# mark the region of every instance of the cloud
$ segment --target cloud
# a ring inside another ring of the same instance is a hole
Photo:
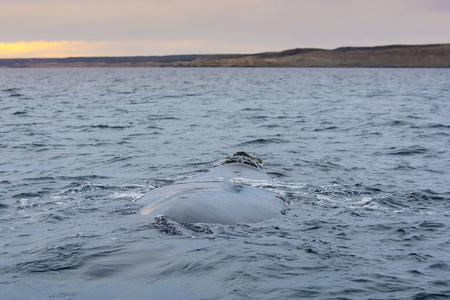
[[[7,43],[0,43],[0,58],[55,58],[85,56],[146,56],[176,54],[205,54],[218,53],[216,49],[221,49],[220,53],[252,53],[261,52],[260,49],[285,50],[286,47],[282,47],[275,48],[268,44],[236,43],[224,42],[220,40],[213,40],[209,39],[199,40],[182,40],[158,40],[154,41],[150,40],[118,41],[96,41],[92,42],[88,41],[26,41]]]
[[[106,42],[97,42],[75,41],[20,41],[22,42],[0,43],[0,58],[17,58],[48,57],[57,57],[80,56],[84,56],[89,55],[94,51],[104,48],[110,43]]]

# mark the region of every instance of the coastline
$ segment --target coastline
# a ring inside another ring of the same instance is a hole
[[[60,68],[111,67],[353,67],[418,68],[450,68],[450,44],[435,44],[433,45],[398,45],[367,47],[344,47],[331,50],[312,48],[294,49],[278,52],[269,52],[253,54],[181,55],[155,56],[111,57],[84,57],[48,58],[0,59],[0,68]]]

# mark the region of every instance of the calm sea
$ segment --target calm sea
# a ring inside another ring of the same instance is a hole
[[[450,299],[450,69],[263,69],[100,68],[96,69],[0,69],[0,299],[424,299]],[[264,170],[274,178],[274,182],[260,187],[274,192],[287,203],[289,210],[275,219],[260,224],[240,224],[235,226],[162,224],[137,221],[138,200],[149,190],[181,181],[208,170],[227,156],[238,151],[245,151],[262,159],[265,164]]]

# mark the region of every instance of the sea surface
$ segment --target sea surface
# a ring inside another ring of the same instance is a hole
[[[417,299],[450,299],[450,69],[204,68],[81,68],[77,69],[0,69],[0,299]],[[262,223],[234,225],[162,223],[138,218],[139,199],[150,190],[182,181],[204,173],[238,150],[263,159],[264,170],[274,179],[256,186],[273,192],[284,201],[288,209],[275,218]]]

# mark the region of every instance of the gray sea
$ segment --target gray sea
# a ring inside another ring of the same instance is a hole
[[[78,69],[0,69],[0,299],[450,299],[450,69],[376,69],[164,68],[84,68]],[[270,190],[284,201],[288,209],[277,218],[261,223],[235,225],[159,223],[154,220],[137,221],[138,201],[149,190],[182,181],[203,173],[236,151],[244,151],[263,160],[265,170],[275,181],[257,187]]]

